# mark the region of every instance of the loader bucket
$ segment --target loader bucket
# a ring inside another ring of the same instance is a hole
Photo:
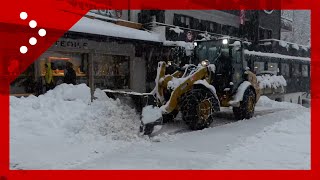
[[[156,105],[156,99],[152,93],[142,93],[134,92],[120,91],[105,89],[107,90],[103,90],[109,98],[118,99],[122,102],[129,105],[130,106],[135,109],[140,114],[141,114],[144,107],[150,105]]]
[[[142,111],[142,115],[140,129],[140,134],[143,135],[149,135],[153,133],[154,129],[155,126],[159,126],[163,124],[162,111],[159,107],[150,105],[145,107],[144,107]]]
[[[156,110],[156,99],[152,93],[140,93],[134,92],[118,91],[106,89],[107,90],[103,90],[109,98],[118,99],[123,103],[127,104],[133,108],[136,109],[137,113],[139,113],[141,118],[140,133],[142,135],[150,135],[153,131],[155,126],[163,124],[162,123],[162,114],[158,114],[161,112]],[[149,116],[151,115],[157,115],[155,116]]]

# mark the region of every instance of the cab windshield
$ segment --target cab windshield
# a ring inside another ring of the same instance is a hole
[[[197,47],[196,48],[196,53],[200,62],[204,60],[207,60],[211,63],[209,64],[214,64],[217,59],[221,56],[221,53],[225,53],[227,54],[229,53],[225,51],[229,51],[228,47],[223,47],[221,41],[217,41],[207,41],[199,42]]]

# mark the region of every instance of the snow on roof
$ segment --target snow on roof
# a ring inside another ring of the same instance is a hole
[[[83,17],[69,30],[71,31],[85,33],[101,35],[131,39],[132,39],[157,42],[162,42],[161,37],[160,39],[160,34],[153,32],[149,32],[135,29],[123,26],[118,25],[100,20],[87,18],[88,17]]]
[[[292,56],[284,55],[276,53],[268,53],[260,52],[245,50],[244,53],[249,55],[253,55],[267,57],[272,57],[286,59],[293,59],[297,60],[310,61],[310,58],[302,57]]]

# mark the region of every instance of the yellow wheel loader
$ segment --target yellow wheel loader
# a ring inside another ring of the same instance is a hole
[[[214,113],[220,111],[220,107],[233,107],[233,112],[236,119],[248,119],[252,117],[254,113],[256,103],[260,96],[260,91],[256,76],[247,67],[250,61],[244,59],[244,53],[243,42],[239,40],[227,38],[221,38],[221,39],[205,41],[196,41],[194,44],[195,48],[194,53],[194,62],[199,65],[189,64],[179,67],[171,63],[159,62],[158,65],[157,76],[155,80],[156,85],[151,94],[155,97],[159,113],[163,117],[158,117],[153,120],[144,118],[148,112],[142,111],[142,120],[140,130],[144,135],[148,135],[152,133],[156,125],[161,125],[175,118],[176,115],[181,112],[183,121],[193,130],[199,130],[208,127],[214,120]],[[170,67],[177,70],[172,74],[166,74],[166,69]],[[149,113],[158,114],[150,111]]]

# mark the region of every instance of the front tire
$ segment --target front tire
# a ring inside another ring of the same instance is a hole
[[[189,127],[192,130],[200,130],[209,127],[209,126],[213,121],[213,112],[218,111],[220,110],[216,108],[219,107],[219,102],[216,98],[216,96],[209,90],[204,88],[200,88],[198,89],[194,89],[189,92],[185,94],[181,102],[181,106],[180,110],[182,114],[182,117],[185,122]]]
[[[254,113],[256,101],[256,96],[254,92],[251,88],[248,88],[244,93],[243,99],[240,103],[240,107],[233,107],[233,111],[234,115],[237,120],[248,119],[252,118]]]

